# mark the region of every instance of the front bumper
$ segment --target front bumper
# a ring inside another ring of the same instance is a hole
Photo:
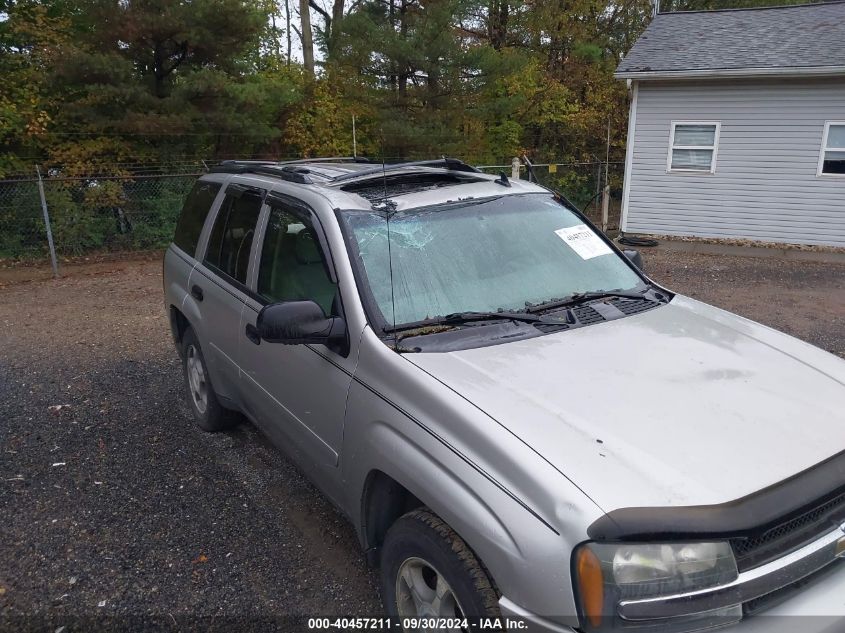
[[[763,612],[745,619],[731,626],[715,629],[721,633],[843,633],[845,629],[845,558],[834,563],[782,602]],[[549,618],[526,611],[505,597],[501,597],[499,604],[503,617],[525,622],[525,626],[511,629],[539,633],[571,633],[576,630]],[[641,633],[659,633],[659,628],[640,628]]]

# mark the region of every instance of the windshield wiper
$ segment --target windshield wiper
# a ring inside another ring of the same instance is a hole
[[[488,312],[484,311],[470,311],[450,314],[442,318],[441,322],[446,324],[451,323],[460,323],[474,321],[493,319],[504,319],[523,322],[535,322],[541,319],[539,316],[525,312],[492,311]]]
[[[530,323],[541,321],[542,317],[527,312],[487,311],[468,311],[466,312],[452,313],[447,315],[394,326],[389,325],[384,328],[384,332],[391,332],[423,328],[428,326],[449,325],[458,325],[478,321],[498,319]]]
[[[575,305],[586,301],[608,297],[615,297],[635,299],[644,299],[646,294],[650,288],[647,288],[639,292],[635,291],[595,291],[574,293],[567,297],[559,299],[554,299],[541,303],[532,305],[526,308],[528,313],[534,313],[565,306]]]

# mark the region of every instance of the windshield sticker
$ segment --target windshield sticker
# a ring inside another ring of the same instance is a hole
[[[612,253],[612,251],[608,245],[585,224],[580,224],[575,226],[556,230],[555,233],[584,260],[590,259],[595,257]]]

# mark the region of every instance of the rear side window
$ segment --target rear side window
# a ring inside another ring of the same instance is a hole
[[[194,256],[202,229],[208,213],[221,186],[219,183],[203,181],[198,181],[188,195],[177,223],[173,243],[192,256]]]
[[[250,253],[257,221],[262,204],[261,192],[257,190],[244,191],[230,186],[223,201],[215,222],[209,242],[205,260],[207,264],[240,283],[245,284]]]

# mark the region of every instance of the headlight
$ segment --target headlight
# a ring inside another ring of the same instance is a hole
[[[724,625],[742,619],[741,605],[695,615],[651,620],[625,621],[618,616],[618,606],[623,601],[655,598],[691,592],[723,585],[736,580],[738,573],[734,556],[729,544],[725,542],[703,543],[586,543],[576,548],[573,559],[574,582],[583,628],[590,631],[631,628],[677,633]]]

